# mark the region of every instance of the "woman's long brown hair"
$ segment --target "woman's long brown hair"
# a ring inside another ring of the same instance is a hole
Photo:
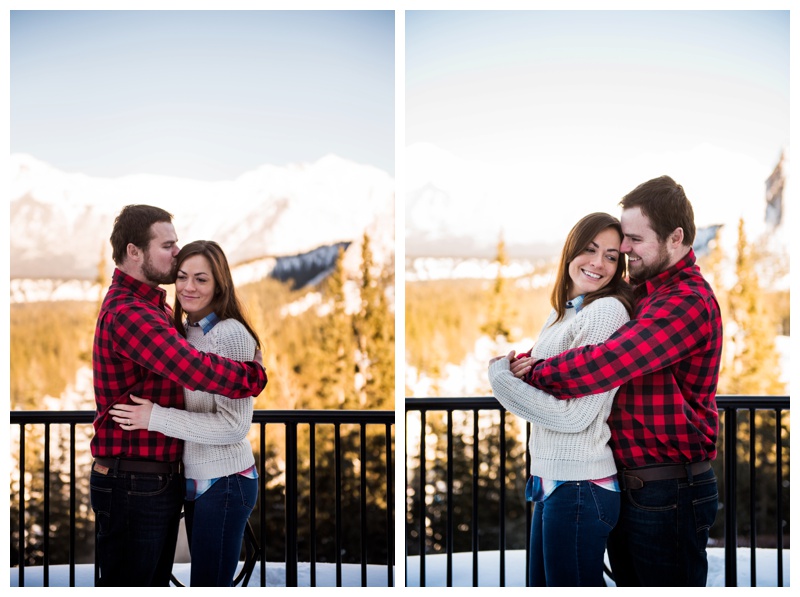
[[[211,270],[215,283],[215,295],[211,303],[212,310],[220,320],[229,319],[234,319],[240,322],[256,340],[257,348],[261,346],[259,337],[245,316],[243,307],[236,296],[232,277],[226,256],[219,245],[213,241],[200,240],[189,243],[182,247],[177,257],[178,270],[187,258],[197,255],[201,255],[207,258],[211,266]],[[176,328],[182,336],[187,336],[183,322],[184,312],[176,294],[174,310]]]
[[[623,238],[623,234],[619,220],[608,213],[596,212],[583,217],[572,229],[568,235],[563,248],[555,284],[551,293],[550,303],[557,313],[557,317],[553,323],[560,321],[565,315],[571,281],[569,274],[569,265],[581,252],[585,250],[598,234],[611,227]],[[617,298],[626,308],[630,316],[633,317],[633,300],[631,287],[626,280],[626,258],[621,252],[613,278],[607,285],[596,291],[588,293],[584,296],[583,307],[587,306],[592,302],[600,298],[611,296]]]

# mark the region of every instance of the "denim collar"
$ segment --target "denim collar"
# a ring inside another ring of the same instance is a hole
[[[188,323],[188,317],[185,323],[188,326],[201,327],[204,335],[206,334],[220,321],[217,315],[213,312],[212,312],[196,323]]]
[[[576,315],[581,310],[584,298],[585,295],[580,295],[574,299],[570,300],[566,302],[566,308],[575,308]]]

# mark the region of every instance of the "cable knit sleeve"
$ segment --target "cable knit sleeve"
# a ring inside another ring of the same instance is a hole
[[[492,363],[489,368],[489,379],[494,395],[505,408],[514,414],[541,427],[562,433],[575,433],[583,430],[595,420],[605,404],[613,398],[618,388],[572,400],[560,400],[536,388],[517,378],[511,373],[508,358],[502,358]],[[557,346],[556,354],[577,346],[602,342],[630,318],[619,300],[604,297],[588,305],[574,321],[563,326],[554,338],[548,338],[553,346]],[[538,342],[533,351],[535,357],[544,358],[555,355],[537,354]]]
[[[206,408],[202,409],[209,412],[202,412],[154,406],[148,426],[148,430],[161,432],[168,436],[203,444],[222,445],[235,443],[245,438],[251,426],[253,410],[253,398],[231,399],[218,395],[197,391],[193,392],[186,390],[187,410],[191,401],[203,402]],[[224,357],[239,361],[253,360],[256,348],[255,340],[237,320],[227,319],[218,323],[208,334],[212,352]]]

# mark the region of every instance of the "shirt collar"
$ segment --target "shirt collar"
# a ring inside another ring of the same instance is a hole
[[[196,323],[188,323],[188,317],[185,321],[185,326],[200,327],[202,330],[204,335],[208,333],[219,321],[218,316],[213,312],[212,312],[200,320]]]
[[[135,294],[144,300],[153,304],[163,309],[166,305],[166,291],[159,286],[152,286],[146,283],[140,281],[119,269],[115,268],[112,280],[112,284],[117,284],[129,289]]]
[[[636,290],[639,292],[643,291],[647,294],[651,294],[679,272],[695,265],[696,259],[693,249],[690,249],[686,256],[680,260],[673,266],[657,275],[637,285]]]
[[[574,299],[566,301],[566,308],[575,308],[576,315],[582,308],[583,301],[585,295],[580,295]]]

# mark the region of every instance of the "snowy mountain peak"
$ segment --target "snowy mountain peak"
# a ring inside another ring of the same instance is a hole
[[[321,246],[345,241],[359,244],[366,230],[373,237],[376,261],[390,262],[394,246],[394,180],[386,173],[373,167],[361,165],[331,154],[312,164],[296,164],[283,167],[266,164],[231,181],[210,182],[144,174],[113,178],[98,178],[79,173],[65,173],[27,154],[11,155],[11,278],[93,279],[104,251],[107,267],[111,268],[108,240],[115,216],[125,204],[142,203],[157,205],[172,213],[180,242],[202,239],[216,240],[224,249],[232,265],[257,259],[304,253]]]

